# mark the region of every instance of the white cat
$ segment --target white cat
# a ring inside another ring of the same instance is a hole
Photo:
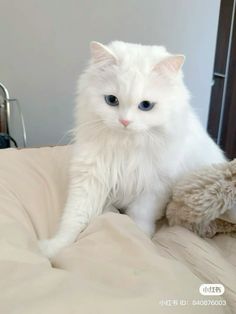
[[[184,55],[170,55],[162,46],[146,46],[115,41],[106,46],[96,42],[91,42],[91,62],[79,81],[79,85],[76,112],[75,142],[70,171],[71,176],[67,200],[58,231],[53,239],[40,241],[40,247],[44,254],[50,257],[57,253],[60,249],[75,241],[79,233],[85,229],[91,219],[105,211],[115,208],[124,210],[137,224],[144,232],[151,236],[155,230],[155,221],[163,216],[170,194],[172,184],[186,172],[208,164],[221,162],[225,159],[221,151],[207,134],[189,104],[189,94],[184,84],[181,68],[184,62]]]

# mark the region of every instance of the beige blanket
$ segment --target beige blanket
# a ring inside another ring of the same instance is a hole
[[[73,313],[90,314],[113,314],[192,313],[236,313],[236,238],[220,234],[212,240],[205,240],[180,227],[169,228],[163,223],[152,242],[127,215],[108,213],[94,219],[87,229],[80,235],[76,243],[65,249],[52,260],[53,266],[39,251],[36,239],[49,237],[55,230],[66,197],[68,181],[68,161],[70,154],[70,147],[47,148],[19,150],[0,150],[0,314],[20,313],[25,314],[69,314]],[[222,283],[226,292],[221,296],[204,296],[199,293],[199,288],[202,283]]]

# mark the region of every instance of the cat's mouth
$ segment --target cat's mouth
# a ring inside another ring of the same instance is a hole
[[[126,125],[122,123],[118,120],[117,122],[113,121],[115,122],[108,121],[104,119],[103,122],[103,123],[107,129],[111,130],[114,132],[116,132],[125,135],[133,134],[142,132],[144,130],[140,127],[141,128],[136,127],[136,125],[132,122],[130,122],[127,124]]]
[[[108,128],[113,131],[117,133],[123,134],[124,135],[133,134],[137,131],[135,129],[129,126],[127,127],[121,126],[123,125],[115,124],[110,124],[112,125],[107,125]]]
[[[124,136],[132,136],[137,135],[143,132],[143,130],[138,128],[134,128],[133,126],[128,126],[130,127],[118,127],[116,128],[116,132],[119,133]]]

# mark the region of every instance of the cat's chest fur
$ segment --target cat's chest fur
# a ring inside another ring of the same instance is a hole
[[[155,189],[160,183],[165,175],[161,169],[160,165],[161,161],[152,151],[154,148],[147,145],[145,147],[139,146],[135,146],[133,142],[126,145],[121,145],[113,146],[113,150],[109,160],[107,160],[107,165],[109,165],[109,183],[111,188],[110,193],[110,199],[113,204],[119,207],[125,207],[135,200],[137,196],[144,192],[155,191]],[[164,182],[161,183],[163,186]]]

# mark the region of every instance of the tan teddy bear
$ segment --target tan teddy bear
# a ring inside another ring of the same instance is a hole
[[[186,176],[176,184],[173,190],[172,199],[168,205],[166,215],[170,226],[177,225],[181,225],[189,229],[203,237],[212,237],[218,233],[225,233],[236,232],[236,158],[232,161],[221,164],[212,165],[194,172]]]

